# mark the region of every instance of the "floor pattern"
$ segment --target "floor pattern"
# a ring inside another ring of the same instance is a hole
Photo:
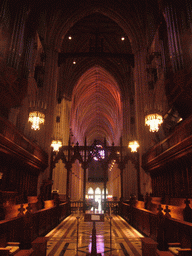
[[[92,243],[92,234],[93,222],[84,222],[84,216],[83,214],[79,216],[72,214],[64,220],[54,229],[45,236],[48,238],[47,247],[47,256],[86,256],[87,253],[91,253]],[[96,222],[95,226],[96,226],[97,253],[99,253],[103,256],[107,256],[111,255],[116,256],[142,256],[141,245],[141,237],[143,237],[140,233],[127,223],[124,219],[117,215],[112,215],[112,220],[110,225],[110,219],[108,215],[105,215],[104,222]]]

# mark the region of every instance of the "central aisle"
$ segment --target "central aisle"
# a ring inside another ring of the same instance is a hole
[[[45,236],[48,238],[47,247],[47,256],[76,256],[74,255],[82,256],[82,255],[86,256],[86,253],[91,252],[92,242],[92,232],[93,222],[84,222],[84,216],[82,213],[80,216],[73,214],[64,220],[54,229],[49,233]],[[110,238],[110,219],[108,215],[105,215],[104,222],[96,222],[96,231],[97,249],[97,253],[101,253],[102,256],[112,255],[119,256],[140,256],[142,255],[140,238],[143,237],[142,235],[127,223],[124,219],[117,215],[112,215],[111,236],[111,241]],[[77,217],[79,217],[78,240],[78,253],[77,250]]]

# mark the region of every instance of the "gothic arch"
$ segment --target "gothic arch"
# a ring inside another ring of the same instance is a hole
[[[122,121],[122,108],[121,95],[120,90],[117,83],[113,77],[105,70],[100,67],[93,67],[84,73],[73,90],[71,120],[71,127],[76,138],[87,138],[88,144],[93,142],[94,139],[102,141],[105,137],[110,146],[113,142],[118,143],[121,135],[123,119]]]
[[[110,8],[107,3],[103,3],[102,8],[100,3],[98,7],[96,3],[95,5],[84,3],[82,1],[82,5],[77,9],[73,6],[69,9],[64,10],[65,14],[62,10],[62,7],[58,7],[57,12],[54,17],[53,21],[53,25],[48,40],[48,44],[52,45],[57,51],[59,51],[62,43],[63,39],[69,30],[73,27],[76,22],[89,15],[96,13],[100,13],[109,18],[118,24],[120,28],[122,28],[129,39],[132,45],[133,51],[137,51],[142,47],[145,37],[142,24],[143,21],[140,13],[140,16],[138,15],[132,16],[132,10],[134,7],[134,12],[138,13],[139,6],[136,2],[134,6],[132,5],[124,6],[124,13],[122,13],[122,9],[117,11],[114,5],[114,9]],[[128,23],[126,22],[124,16],[126,17],[128,14],[130,18]],[[67,17],[64,22],[63,17]],[[141,3],[140,4],[140,8],[142,8]]]

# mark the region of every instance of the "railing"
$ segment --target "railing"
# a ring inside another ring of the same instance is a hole
[[[108,211],[108,213],[118,214],[119,212],[119,203],[121,202],[117,201],[107,201],[106,204],[106,211]]]
[[[43,209],[25,216],[13,218],[14,219],[0,221],[0,237],[1,239],[4,235],[5,236],[7,241],[14,241],[22,243],[24,241],[29,240],[29,242],[31,242],[40,236],[43,236],[60,223],[63,219],[69,215],[69,205],[67,202],[61,204],[57,207],[53,207],[48,209]]]
[[[79,211],[82,212],[83,210],[83,201],[70,201],[70,204],[71,212],[75,212]]]
[[[108,213],[112,212],[110,213],[118,214],[119,212],[119,201],[107,201],[106,204],[106,210]],[[70,204],[71,212],[75,212],[79,211],[82,212],[83,210],[83,201],[71,201]],[[104,202],[102,202],[102,209],[104,209]]]
[[[2,147],[8,151],[13,152],[17,155],[17,154],[22,155],[25,160],[26,158],[28,162],[28,158],[38,167],[42,168],[46,168],[48,164],[48,156],[46,152],[45,152],[36,144],[27,139],[14,125],[7,120],[0,116],[0,148]]]
[[[135,228],[143,234],[148,237],[150,237],[154,240],[158,242],[158,248],[161,250],[168,250],[168,243],[179,242],[184,238],[188,244],[192,247],[192,223],[187,222],[178,220],[171,218],[165,217],[162,212],[156,214],[150,211],[143,209],[138,209],[132,205],[121,202],[120,209],[121,216],[125,219]]]
[[[188,148],[191,147],[192,137],[192,115],[191,117],[185,120],[176,127],[173,133],[164,140],[155,145],[151,148],[144,154],[143,155],[142,164],[144,168],[148,169],[148,165],[152,164],[152,161],[159,156],[164,154],[163,158],[165,161],[165,154],[170,157],[176,153],[181,152],[184,150],[187,152]],[[189,139],[186,141],[187,137]]]

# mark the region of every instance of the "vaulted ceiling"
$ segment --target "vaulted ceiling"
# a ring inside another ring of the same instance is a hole
[[[122,95],[118,84],[123,84],[125,80],[129,80],[131,69],[134,63],[129,40],[124,32],[114,21],[99,13],[87,16],[76,23],[67,33],[63,41],[61,49],[61,58],[67,56],[61,62],[61,70],[63,79],[60,85],[60,93],[72,99],[72,105],[71,128],[76,138],[87,138],[89,144],[96,140],[103,141],[104,137],[110,145],[113,142],[118,143],[122,130]]]
[[[109,144],[113,142],[118,143],[122,130],[122,101],[132,96],[134,90],[133,81],[134,53],[138,50],[138,47],[143,47],[143,38],[145,38],[146,27],[147,23],[146,19],[146,1],[122,1],[96,1],[89,3],[85,1],[66,1],[51,6],[57,11],[49,11],[54,14],[50,23],[49,34],[49,42],[53,45],[58,53],[59,74],[58,85],[58,94],[73,101],[72,103],[71,128],[76,137],[83,140],[85,136],[91,144],[96,138],[101,140],[105,137]]]
[[[94,140],[103,141],[105,137],[109,144],[113,142],[119,143],[115,140],[121,136],[122,126],[122,105],[119,87],[114,78],[105,70],[98,66],[93,66],[82,75],[78,82],[73,91],[72,100],[72,107],[71,124],[73,132],[76,137],[80,134],[88,139],[88,144],[92,144]]]
[[[134,56],[133,56],[129,39],[121,27],[111,19],[99,13],[95,13],[85,17],[80,20],[71,27],[64,37],[60,48],[59,61],[61,65],[61,69],[63,80],[63,84],[60,84],[60,91],[64,93],[66,96],[71,97],[73,89],[78,80],[84,72],[93,66],[100,66],[111,73],[122,89],[130,75],[131,69],[134,65]]]

